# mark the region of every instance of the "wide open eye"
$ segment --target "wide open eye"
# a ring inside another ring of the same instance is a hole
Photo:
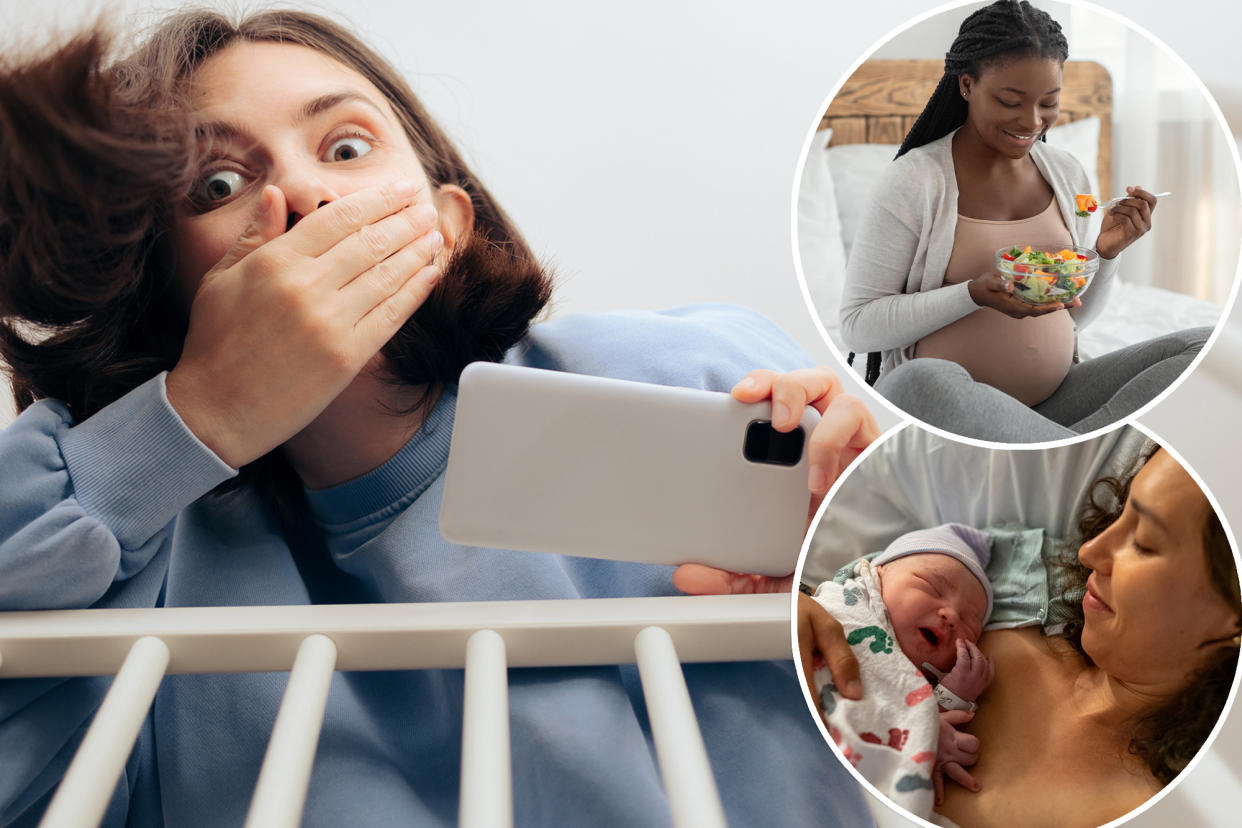
[[[331,161],[350,161],[365,155],[371,151],[372,147],[371,142],[360,136],[347,136],[334,141],[325,152],[324,160]]]
[[[203,178],[194,189],[194,196],[197,201],[205,205],[226,201],[239,193],[245,186],[245,178],[239,173],[233,170],[223,169],[211,173]]]

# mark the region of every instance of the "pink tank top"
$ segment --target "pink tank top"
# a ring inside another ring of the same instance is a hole
[[[1028,405],[1035,405],[1049,398],[1065,378],[1072,364],[1075,342],[1073,321],[1066,310],[1035,317],[1016,319],[990,308],[981,308],[918,341],[914,356],[946,359],[962,365],[976,381],[991,385]],[[1063,246],[1073,243],[1054,198],[1049,206],[1035,217],[1013,221],[992,221],[959,215],[952,250],[943,285],[959,284],[995,267],[995,251],[1005,245],[1048,244]]]

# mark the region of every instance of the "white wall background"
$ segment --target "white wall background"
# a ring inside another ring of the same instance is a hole
[[[357,4],[336,0],[315,4],[318,10],[348,9],[344,16],[402,68],[539,250],[553,258],[560,272],[559,311],[658,306],[709,300],[745,304],[769,314],[823,361],[832,357],[816,333],[794,277],[791,243],[791,195],[798,156],[829,92],[862,53],[892,29],[933,6],[921,0],[851,3],[775,0],[762,6],[742,2],[587,4],[573,1],[436,3],[395,0]],[[1144,419],[1198,470],[1238,527],[1242,527],[1242,485],[1235,476],[1242,454],[1234,427],[1242,412],[1241,367],[1219,348],[1200,371]],[[1233,133],[1242,132],[1242,89],[1236,34],[1242,27],[1242,9],[1210,0],[1103,0],[1164,40],[1202,77],[1231,120]],[[1198,770],[1185,787],[1154,807],[1137,825],[1229,825],[1242,809],[1242,715],[1233,716],[1210,765]],[[0,0],[0,41],[10,43],[46,32],[49,21],[80,22],[91,3],[69,0],[48,8],[23,0]],[[122,11],[156,5],[142,0],[111,5]],[[895,422],[891,412],[876,405],[882,424]]]

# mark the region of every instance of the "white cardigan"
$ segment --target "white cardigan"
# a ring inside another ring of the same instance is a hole
[[[950,134],[895,159],[882,176],[863,215],[849,256],[841,306],[841,334],[848,347],[857,352],[883,351],[882,374],[911,358],[917,341],[980,308],[970,296],[968,282],[943,287],[946,268],[951,255],[958,216],[958,193]],[[1037,140],[1030,155],[1053,191],[1074,244],[1081,246],[1090,221],[1075,214],[1074,194],[1088,192],[1088,177],[1074,156]],[[1103,259],[1081,307],[1069,311],[1079,329],[1103,310],[1118,261]]]

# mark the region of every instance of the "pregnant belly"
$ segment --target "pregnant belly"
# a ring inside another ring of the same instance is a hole
[[[1074,324],[1067,311],[1063,310],[1041,316],[1015,319],[989,308],[981,308],[920,340],[915,347],[915,356],[945,359],[961,364],[976,382],[987,383],[1031,407],[1046,400],[1063,381],[1072,364],[1074,348]]]

